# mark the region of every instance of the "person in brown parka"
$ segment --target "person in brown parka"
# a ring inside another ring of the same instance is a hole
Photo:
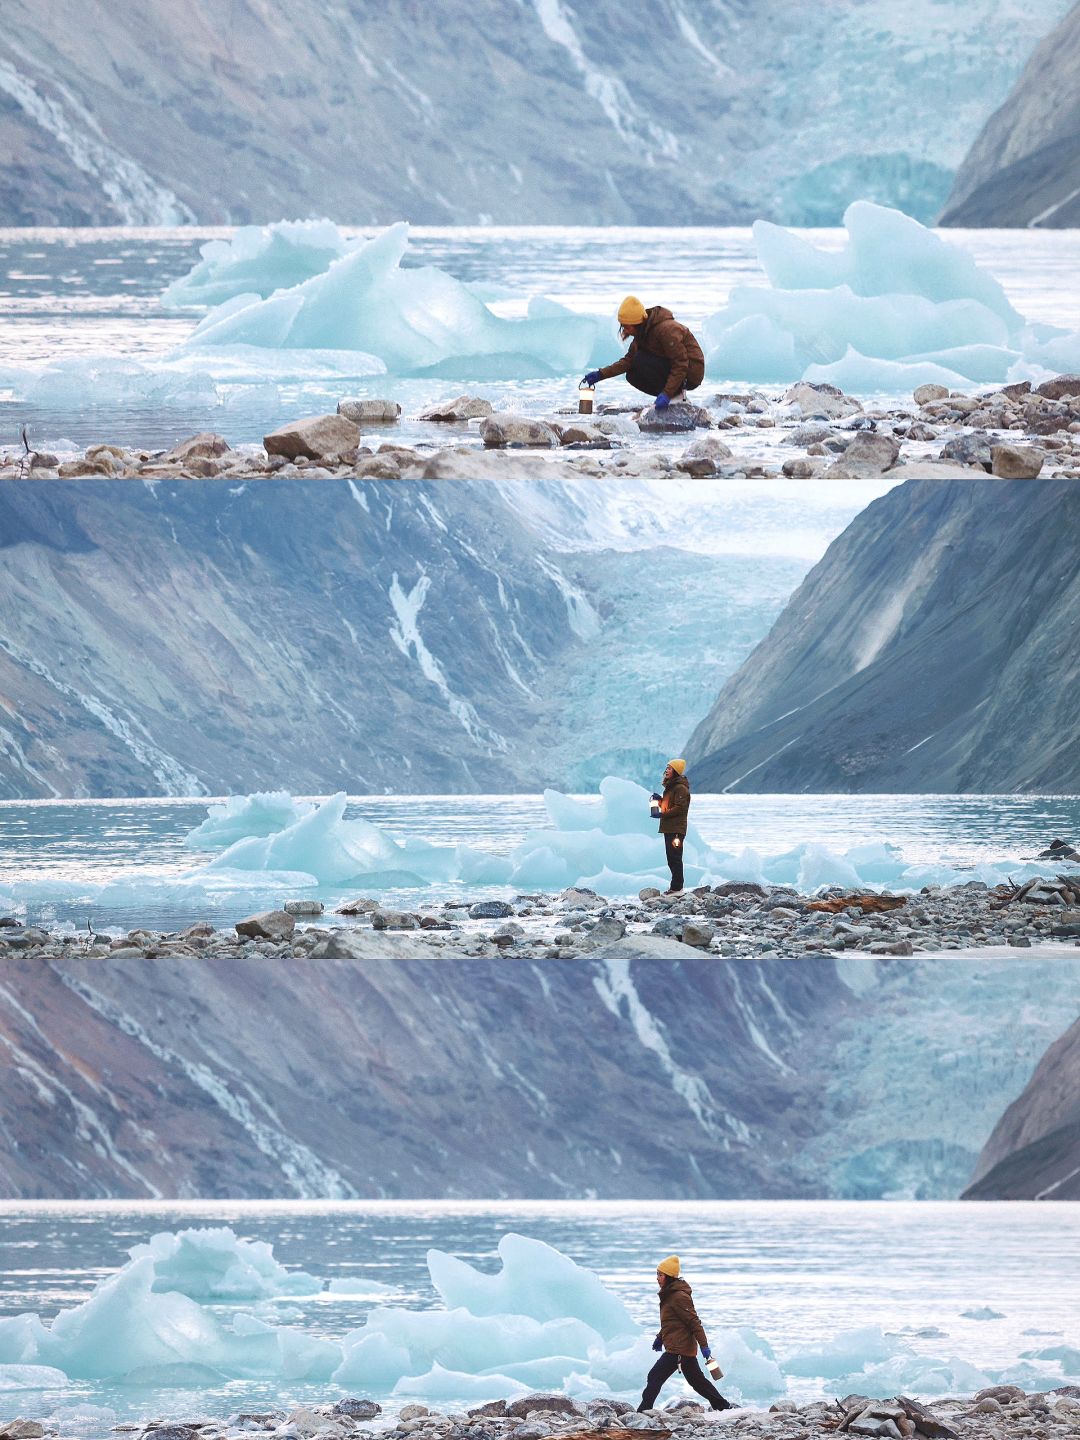
[[[671,1255],[661,1261],[656,1272],[659,1289],[660,1327],[652,1348],[663,1352],[648,1374],[638,1412],[652,1409],[664,1383],[679,1369],[693,1389],[708,1401],[713,1411],[733,1408],[703,1373],[696,1357],[699,1345],[707,1362],[711,1357],[706,1335],[694,1305],[691,1288],[681,1276],[679,1256]]]
[[[683,852],[688,826],[688,813],[691,797],[690,786],[685,774],[686,761],[680,757],[668,761],[662,777],[663,795],[653,793],[651,799],[659,805],[659,833],[664,836],[667,863],[671,874],[671,883],[666,895],[680,894],[684,886]]]
[[[656,397],[655,406],[661,410],[673,401],[685,401],[687,390],[695,389],[703,382],[705,366],[703,352],[696,338],[686,326],[677,321],[669,310],[661,306],[646,307],[635,296],[627,296],[619,307],[618,315],[621,337],[632,339],[628,351],[620,360],[587,374],[583,382],[593,386],[600,380],[625,374],[629,384],[642,392]]]

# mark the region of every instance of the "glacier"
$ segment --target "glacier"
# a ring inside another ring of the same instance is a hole
[[[415,1309],[380,1304],[369,1311],[363,1324],[336,1335],[320,1335],[295,1323],[279,1323],[242,1307],[242,1300],[269,1289],[287,1294],[313,1278],[277,1265],[269,1245],[243,1241],[227,1228],[162,1233],[131,1249],[129,1261],[97,1284],[87,1300],[59,1312],[49,1324],[32,1312],[0,1319],[0,1390],[55,1390],[92,1379],[130,1386],[196,1389],[231,1379],[321,1383],[394,1401],[416,1398],[461,1404],[548,1389],[579,1397],[637,1397],[653,1358],[651,1325],[642,1326],[598,1276],[543,1241],[509,1232],[497,1244],[501,1269],[492,1275],[437,1249],[427,1251],[427,1265],[439,1307]],[[874,1395],[910,1391],[928,1396],[969,1391],[1006,1377],[978,1369],[960,1357],[935,1358],[875,1326],[848,1331],[779,1358],[769,1341],[746,1326],[711,1327],[711,1346],[725,1373],[724,1392],[738,1403],[762,1406],[785,1395],[789,1381],[819,1380],[822,1393],[851,1390]]]
[[[1000,282],[979,267],[965,249],[897,210],[860,199],[845,210],[846,245],[838,252],[826,249],[769,221],[758,220],[752,228],[759,262],[769,284],[734,286],[724,307],[707,318],[703,331],[707,369],[711,376],[778,384],[807,379],[866,393],[898,393],[930,381],[958,388],[1044,376],[1071,366],[1080,354],[1080,335],[1054,326],[1029,325],[1008,299]]]

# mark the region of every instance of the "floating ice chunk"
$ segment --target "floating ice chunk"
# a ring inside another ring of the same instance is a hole
[[[46,409],[69,406],[135,404],[205,408],[218,405],[220,397],[215,380],[204,368],[175,369],[166,365],[146,366],[134,360],[119,359],[110,354],[71,356],[54,361],[38,372],[26,372],[22,384],[16,387],[19,398]]]
[[[840,1333],[822,1345],[790,1354],[782,1362],[784,1372],[789,1375],[808,1378],[817,1377],[830,1379],[856,1371],[868,1365],[886,1361],[896,1353],[897,1342],[890,1340],[878,1326],[869,1326]]]
[[[536,1387],[525,1384],[504,1374],[474,1374],[450,1370],[436,1362],[429,1371],[422,1375],[401,1377],[393,1387],[393,1394],[440,1401],[469,1402],[479,1404],[494,1400],[527,1394]]]
[[[344,824],[342,820],[348,797],[341,791],[275,834],[248,837],[234,842],[207,865],[205,869],[309,872],[320,884],[344,883],[364,872],[391,865],[398,857],[398,847],[376,827],[360,820]]]
[[[593,351],[597,323],[588,316],[541,315],[514,320],[497,318],[469,288],[436,268],[400,269],[408,241],[408,225],[400,223],[331,263],[325,271],[290,288],[211,312],[197,327],[188,344],[197,348],[250,345],[266,348],[358,350],[379,357],[393,374],[476,379],[561,375],[585,367]]]
[[[0,1393],[19,1390],[42,1390],[65,1387],[68,1383],[68,1378],[63,1371],[50,1366],[31,1364],[0,1364]]]
[[[391,1295],[397,1293],[397,1287],[361,1276],[340,1277],[329,1280],[323,1298],[330,1296],[341,1298],[360,1299],[374,1298]]]
[[[1005,1318],[1003,1313],[995,1310],[988,1306],[982,1306],[960,1312],[963,1318],[981,1321],[986,1321]],[[1037,1358],[1045,1358],[1043,1355]]]
[[[148,1243],[134,1246],[128,1252],[134,1261],[148,1255],[155,1265],[152,1289],[155,1293],[175,1292],[196,1300],[250,1300],[282,1295],[310,1295],[321,1290],[321,1281],[303,1271],[288,1271],[274,1259],[271,1246],[265,1242],[239,1239],[230,1227],[219,1227],[157,1233]]]
[[[520,1315],[544,1322],[574,1317],[606,1339],[637,1333],[638,1327],[623,1304],[606,1288],[597,1276],[546,1243],[511,1232],[501,1239],[497,1248],[502,1267],[497,1274],[488,1274],[442,1251],[428,1250],[427,1261],[433,1285],[448,1307],[463,1307],[475,1316]]]
[[[209,241],[200,247],[201,260],[186,275],[170,284],[160,298],[166,309],[219,305],[238,295],[268,296],[280,288],[294,286],[313,276],[323,273],[331,263],[362,242],[347,241],[335,224],[327,220],[281,221],[266,225],[239,227],[230,239]]]
[[[785,382],[801,378],[830,382],[848,390],[897,394],[929,381],[958,388],[1019,378],[1017,366],[1036,366],[1050,373],[1080,367],[1080,334],[1028,325],[1008,300],[1001,285],[962,248],[896,210],[862,201],[850,205],[844,217],[849,239],[840,253],[821,250],[808,240],[763,220],[753,226],[758,258],[771,286],[735,286],[725,307],[707,319],[703,331],[709,372],[730,379]]]
[[[843,222],[849,236],[846,246],[839,252],[820,251],[812,242],[768,221],[758,220],[753,227],[759,262],[773,286],[780,290],[823,289],[847,285],[856,295],[877,296],[892,294],[919,296],[937,303],[966,297],[995,312],[1011,331],[1020,328],[1024,320],[1010,304],[1000,283],[977,265],[973,257],[960,246],[897,209],[857,200],[847,207]]]
[[[184,846],[195,849],[222,849],[241,839],[270,836],[295,823],[314,808],[310,803],[296,801],[286,791],[271,792],[257,792],[247,796],[227,798],[224,803],[209,806],[207,818],[184,837]]]

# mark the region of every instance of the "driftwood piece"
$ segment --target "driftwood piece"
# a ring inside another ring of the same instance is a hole
[[[902,907],[906,904],[906,897],[870,894],[848,897],[833,897],[825,900],[810,902],[806,908],[812,911],[836,914],[850,908],[858,908],[864,913],[882,913]]]

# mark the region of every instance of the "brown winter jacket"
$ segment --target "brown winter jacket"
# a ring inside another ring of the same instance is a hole
[[[676,775],[669,784],[665,784],[660,806],[661,811],[659,829],[660,834],[669,835],[686,835],[688,826],[688,813],[691,797],[689,782],[686,777]]]
[[[684,1356],[696,1356],[698,1346],[707,1347],[707,1337],[694,1306],[691,1289],[687,1282],[680,1278],[666,1280],[659,1297],[660,1311],[660,1328],[657,1338],[661,1340],[666,1351]]]
[[[647,310],[643,331],[633,339],[627,352],[619,361],[602,368],[599,373],[602,379],[612,378],[628,371],[639,348],[669,360],[672,367],[664,391],[672,398],[686,387],[695,388],[700,385],[704,377],[704,357],[700,345],[690,330],[675,319],[670,311],[659,305]]]

